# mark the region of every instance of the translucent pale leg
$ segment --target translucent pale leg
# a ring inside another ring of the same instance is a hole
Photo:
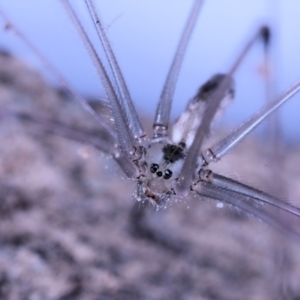
[[[116,146],[115,139],[112,140],[108,138],[107,139],[100,135],[92,135],[88,132],[78,129],[74,129],[66,125],[56,121],[47,120],[24,113],[20,113],[14,112],[8,110],[0,109],[0,118],[14,118],[21,122],[26,124],[26,129],[31,129],[45,133],[49,133],[64,137],[93,147],[100,151],[109,155],[118,163],[121,168],[128,178],[136,178],[137,172],[135,167],[130,159],[125,155],[120,152]],[[107,132],[103,131],[103,135],[105,136]]]
[[[257,126],[263,121],[273,112],[276,110],[300,90],[300,81],[298,81],[275,100],[269,103],[257,113],[255,114],[228,135],[211,147],[202,152],[202,155],[206,165],[207,164],[212,161],[217,161],[235,146],[239,142],[243,139]]]
[[[114,81],[115,81],[118,92],[117,95],[119,95],[119,100],[125,116],[125,122],[131,133],[134,139],[138,141],[146,135],[143,127],[139,117],[133,103],[128,89],[122,73],[120,69],[119,65],[116,59],[112,48],[104,30],[100,19],[96,11],[95,6],[92,0],[85,0],[87,7],[96,29],[99,38],[101,42],[111,69],[112,71]]]
[[[131,155],[134,149],[133,142],[134,144],[134,139],[129,129],[126,125],[126,117],[124,111],[114,89],[102,62],[92,44],[83,27],[81,23],[70,4],[67,0],[61,0],[74,25],[77,30],[79,35],[87,50],[89,55],[92,60],[95,67],[98,73],[99,78],[105,90],[107,96],[111,104],[117,133],[118,140],[118,144],[121,150],[124,154]]]
[[[261,206],[255,205],[255,201],[257,201],[257,198],[234,191],[230,191],[226,189],[217,186],[211,183],[206,182],[202,181],[198,181],[197,183],[192,186],[192,190],[200,196],[220,201],[234,206],[241,209],[245,212],[255,216],[278,230],[288,237],[292,239],[298,243],[300,243],[300,235],[288,224],[279,219],[268,211],[263,209]]]
[[[12,29],[15,35],[25,43],[31,50],[42,62],[49,71],[58,79],[59,83],[63,85],[75,98],[80,104],[100,125],[107,133],[112,138],[116,135],[112,130],[107,124],[95,111],[89,104],[72,86],[49,61],[19,29],[6,15],[0,8],[0,14],[7,24],[6,27],[8,29]]]
[[[168,129],[170,113],[176,85],[179,73],[187,46],[194,28],[201,8],[202,0],[195,0],[183,32],[176,51],[170,68],[165,82],[163,88],[157,107],[153,127],[153,134],[154,138],[161,137],[166,137],[168,134]]]
[[[193,142],[187,153],[186,158],[179,176],[177,184],[175,188],[178,193],[183,194],[188,192],[194,174],[189,170],[193,170],[197,164],[198,159],[200,150],[205,137],[208,135],[210,129],[211,123],[219,107],[222,99],[225,92],[229,87],[232,80],[232,76],[242,62],[246,55],[258,39],[259,40],[263,39],[264,44],[269,42],[269,32],[267,27],[262,27],[249,39],[233,64],[227,76],[225,76],[218,89],[212,94],[211,98],[208,102],[206,109],[205,109],[203,117],[199,126]]]
[[[215,186],[231,191],[240,193],[260,201],[261,202],[267,203],[271,205],[279,208],[285,211],[300,217],[300,209],[295,207],[284,201],[282,201],[264,192],[254,188],[247,185],[221,175],[216,174],[209,170],[204,169],[200,171],[200,176],[201,180],[206,181],[211,183]]]

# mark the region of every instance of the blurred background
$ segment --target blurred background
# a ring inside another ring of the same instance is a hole
[[[198,87],[216,72],[226,72],[247,40],[261,24],[268,24],[273,28],[272,53],[274,63],[272,69],[277,82],[273,92],[278,94],[300,79],[300,60],[297,54],[300,53],[300,44],[298,36],[300,4],[294,0],[281,1],[261,0],[245,1],[231,0],[223,1],[211,0],[204,3],[198,23],[187,52],[176,90],[172,114],[173,119],[180,114],[187,102],[195,93]],[[147,116],[152,117],[181,32],[193,1],[137,1],[103,0],[98,3],[99,11],[134,100],[140,112]],[[104,93],[89,59],[79,39],[59,1],[44,0],[10,1],[0,0],[1,7],[26,35],[31,39],[70,82],[75,87],[86,96],[103,97]],[[262,72],[263,66],[263,57],[262,46],[258,42],[236,74],[236,100],[226,113],[223,123],[238,124],[262,106],[265,98],[265,90]],[[298,132],[299,124],[298,118],[300,96],[296,96],[279,111],[285,139],[290,142],[299,141],[300,136]],[[9,33],[1,31],[0,46],[11,51],[44,72],[45,76],[55,84],[58,84],[47,72],[29,49]],[[73,1],[72,3],[80,15],[83,23],[96,41],[96,48],[101,49],[84,6],[84,1]]]

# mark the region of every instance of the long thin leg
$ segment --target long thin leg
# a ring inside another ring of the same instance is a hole
[[[0,8],[0,13],[1,17],[5,20],[6,24],[6,29],[13,29],[14,33],[17,37],[21,39],[42,62],[45,66],[58,80],[65,88],[71,92],[71,93],[84,109],[94,118],[107,133],[113,139],[115,135],[112,130],[107,124],[94,110],[89,104],[72,86],[49,61],[19,29],[6,15]]]
[[[75,12],[70,4],[68,0],[61,0],[75,27],[90,56],[97,71],[104,88],[107,96],[111,104],[118,138],[118,142],[121,150],[124,154],[131,155],[134,149],[134,138],[126,125],[126,116],[124,111],[118,98],[111,82],[108,76],[103,64],[100,59],[84,29]]]
[[[85,131],[77,129],[72,128],[61,123],[62,122],[48,120],[22,112],[15,112],[5,109],[0,109],[0,117],[3,118],[15,119],[23,123],[27,126],[33,125],[35,129],[44,132],[50,133],[83,143],[87,144],[107,154],[111,154],[114,144],[113,140],[105,139],[100,135],[96,136],[92,135]]]
[[[300,81],[298,81],[275,100],[269,103],[264,107],[257,113],[255,114],[224,138],[211,147],[204,151],[202,154],[205,164],[207,164],[212,161],[217,161],[236,145],[239,142],[244,138],[273,112],[279,108],[283,104],[293,96],[300,90]]]
[[[28,125],[34,125],[33,129],[40,132],[45,133],[49,133],[57,135],[81,143],[91,146],[96,149],[111,156],[119,165],[124,172],[128,178],[135,178],[137,174],[136,173],[136,169],[133,164],[131,160],[126,156],[119,152],[115,146],[115,140],[111,140],[109,137],[105,138],[98,134],[96,135],[92,135],[84,130],[71,128],[59,122],[55,121],[45,120],[41,118],[24,113],[13,112],[5,109],[0,109],[0,118],[13,118],[17,120],[26,124],[26,128],[28,128]],[[103,134],[105,137],[106,133],[104,130]]]
[[[203,0],[195,0],[180,40],[170,68],[165,82],[163,88],[157,107],[153,127],[153,134],[154,138],[161,137],[166,137],[168,133],[169,120],[172,102],[177,81],[179,73],[187,46],[196,23]]]
[[[15,34],[33,51],[50,71],[54,74],[61,84],[67,88],[75,98],[83,107],[86,110],[94,117],[101,126],[105,133],[111,140],[115,140],[115,135],[111,128],[107,125],[105,121],[99,116],[82,96],[72,87],[56,69],[42,54],[26,36],[13,24],[2,10],[0,10],[0,14],[7,24],[8,29],[13,29]],[[59,135],[85,143],[97,148],[102,151],[106,153],[106,147],[105,142],[101,146],[101,138],[97,143],[96,139],[91,140],[80,133],[76,132],[70,128],[66,128],[55,126],[47,126],[45,122],[44,127],[48,127],[48,131],[52,127],[53,133],[59,134]],[[109,153],[117,162],[126,175],[130,178],[136,178],[136,171],[132,163],[125,154],[119,152]],[[32,121],[34,119],[32,116]]]
[[[261,202],[267,203],[271,205],[279,208],[285,211],[300,217],[300,209],[284,201],[282,201],[262,191],[256,189],[247,185],[221,175],[213,173],[213,172],[207,169],[200,170],[200,176],[201,180],[206,181],[211,183],[215,186],[228,190],[228,191],[237,192],[258,200]]]
[[[212,97],[205,110],[203,116],[203,118],[198,128],[193,142],[187,153],[186,157],[177,182],[176,191],[181,194],[188,193],[191,182],[194,175],[190,170],[194,170],[197,163],[199,154],[199,150],[205,138],[209,132],[211,122],[214,117],[217,110],[222,99],[224,94],[230,85],[231,80],[231,76],[228,75],[223,78],[219,88],[213,93]]]
[[[270,225],[298,243],[300,243],[300,234],[294,230],[291,226],[280,220],[274,216],[269,212],[265,210],[260,206],[255,205],[255,201],[257,199],[250,196],[247,196],[241,193],[236,192],[221,188],[213,184],[201,181],[199,181],[194,185],[192,186],[192,190],[200,196],[216,200],[227,203],[239,208],[245,212],[253,215]]]
[[[232,76],[256,41],[262,38],[265,43],[268,43],[269,39],[269,31],[267,27],[261,27],[251,38],[246,44],[239,55],[234,63],[229,72],[223,79],[218,88],[213,92],[210,100],[209,100],[203,115],[203,117],[199,126],[193,142],[187,153],[184,163],[179,176],[177,184],[176,189],[180,194],[187,193],[192,180],[194,174],[189,170],[193,170],[197,163],[200,149],[203,142],[205,138],[208,134],[210,129],[210,125],[219,107],[222,100],[232,81]]]
[[[127,127],[129,128],[133,136],[136,140],[140,140],[142,138],[146,135],[140,119],[134,106],[128,89],[122,73],[119,66],[114,54],[113,50],[110,44],[100,19],[96,11],[95,6],[92,0],[85,0],[88,10],[93,21],[99,38],[101,42],[114,77],[116,84],[121,105],[124,109]]]

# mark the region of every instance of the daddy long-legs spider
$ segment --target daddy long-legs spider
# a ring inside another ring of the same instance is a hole
[[[133,245],[124,239],[120,243],[121,227],[126,229],[125,235],[129,242],[136,239],[127,231],[126,219],[120,210],[124,210],[125,197],[119,185],[126,185],[125,181],[111,183],[110,191],[118,188],[118,196],[113,196],[100,183],[108,178],[112,181],[109,173],[99,174],[95,170],[98,165],[93,151],[79,151],[82,161],[77,156],[75,161],[71,154],[75,150],[61,150],[66,154],[59,156],[61,139],[49,140],[47,136],[35,134],[40,140],[40,147],[33,143],[34,139],[17,141],[13,149],[20,152],[24,146],[25,153],[14,156],[8,145],[5,149],[12,155],[10,159],[3,155],[3,195],[7,195],[8,203],[19,208],[9,215],[9,204],[3,215],[9,218],[2,227],[13,224],[11,236],[7,235],[5,249],[12,250],[18,262],[22,262],[22,271],[31,274],[42,264],[46,265],[45,271],[49,276],[49,285],[53,284],[54,294],[47,294],[49,298],[70,297],[79,297],[89,292],[94,293],[100,289],[104,296],[115,298],[129,294],[131,299],[151,297],[138,288],[137,278],[142,277],[142,283],[154,288],[153,297],[172,298],[179,293],[183,299],[184,293],[172,285],[172,292],[160,291],[160,286],[166,290],[162,282],[172,278],[178,278],[178,284],[183,287],[191,283],[194,287],[184,292],[192,297],[200,293],[209,298],[221,294],[223,299],[237,297],[246,290],[232,290],[232,286],[240,285],[239,274],[246,276],[246,281],[254,285],[259,276],[253,276],[257,269],[248,266],[260,264],[249,253],[245,258],[245,235],[249,234],[238,230],[246,223],[245,218],[235,215],[236,223],[228,225],[227,229],[236,246],[226,251],[229,238],[221,247],[225,253],[210,253],[211,247],[220,243],[220,235],[211,236],[210,226],[215,217],[201,201],[201,205],[194,204],[199,197],[195,194],[188,204],[184,204],[185,212],[181,214],[173,210],[165,212],[165,219],[158,213],[152,221],[153,231],[147,232],[151,236],[155,230],[172,236],[164,235],[165,239],[170,238],[171,242],[157,245],[163,249],[163,253],[156,253],[156,248],[141,240]],[[172,164],[176,162],[173,153],[182,161],[190,155],[184,150],[190,146],[189,141],[175,140],[173,136],[171,142],[160,139],[158,143],[141,141],[142,151],[135,145],[135,153],[130,150],[120,164],[129,163],[125,158],[131,155],[140,172],[137,176],[140,183],[136,198],[148,197],[150,201],[160,204],[181,194],[180,199],[185,197],[175,181],[172,185],[157,183],[153,178],[171,177],[164,180],[180,178],[180,168],[177,176]],[[215,180],[221,180],[221,187],[203,183],[204,189],[199,191],[201,195],[215,197],[221,201],[238,201],[232,205],[241,205],[248,213],[256,215],[296,239],[297,235],[274,217],[263,211],[263,207],[255,202],[264,195],[250,194],[255,200],[249,204],[243,193],[249,193],[249,188],[241,192],[224,190],[224,184],[229,182],[222,177],[215,176]],[[64,107],[74,118],[72,130],[78,126],[78,112],[71,109],[67,100],[55,107],[50,106],[50,102],[54,102],[54,92],[49,92],[51,100],[47,100],[45,104],[40,103],[45,89],[35,86],[31,91],[38,104],[38,118],[33,121],[48,131],[55,129],[54,124],[45,122],[41,117],[47,113],[51,119],[60,112],[64,121],[69,117],[65,116]],[[22,103],[31,101],[25,92],[30,76],[26,75],[18,80],[23,84],[12,98],[22,98]],[[266,225],[264,235],[258,234],[262,227],[258,222],[251,225],[253,240],[258,239],[264,244],[268,235]],[[162,170],[160,163],[151,161],[154,156],[151,149],[162,151],[164,163],[171,166]],[[35,276],[33,285],[29,285],[30,278],[22,282],[31,288],[35,285],[37,290],[41,290],[42,283]],[[220,288],[227,275],[230,279],[231,289],[222,292]],[[206,281],[201,284],[192,283],[206,269]],[[146,267],[147,273],[140,261],[149,261],[149,257],[155,257],[155,264]],[[55,273],[62,274],[64,285],[58,289]],[[42,156],[47,168],[39,169],[37,157]],[[2,77],[3,82],[11,84],[15,82],[11,75]],[[19,118],[29,125],[30,117],[23,112]],[[26,193],[14,189],[19,184],[28,186]],[[193,188],[197,193],[198,185],[198,170],[195,175]],[[53,188],[54,183],[62,189],[59,198]],[[186,228],[186,224],[193,223],[191,217],[195,218],[194,229]],[[5,145],[12,143],[13,138],[6,135]],[[61,176],[51,168],[60,165]],[[222,221],[217,226],[219,235],[224,225]],[[127,151],[129,139],[120,146]],[[96,143],[103,137],[100,130],[99,140],[95,142],[96,147],[104,147]],[[3,63],[13,58],[3,55]],[[130,175],[130,167],[124,167],[124,172]],[[72,135],[73,139],[80,141],[80,135]],[[258,155],[255,160],[258,165],[262,155]],[[216,194],[221,190],[228,198]],[[65,131],[65,135],[70,136],[74,131]],[[169,267],[170,273],[162,271],[165,267]],[[268,264],[267,272],[272,273],[272,268]],[[138,262],[138,270],[134,269],[134,262]],[[218,76],[220,83],[227,78]],[[272,198],[263,197],[268,201],[276,201]],[[75,276],[66,276],[75,270]],[[234,261],[226,264],[233,255]],[[32,113],[32,103],[27,111]],[[232,88],[228,88],[228,93],[232,95]],[[84,157],[89,157],[88,161],[83,163]],[[234,155],[235,162],[239,161],[237,155]],[[8,115],[12,112],[5,110],[4,114]],[[168,230],[171,223],[174,231]],[[65,258],[65,264],[61,263],[61,258]],[[91,121],[82,119],[83,124]],[[97,195],[103,195],[103,199],[99,199]],[[153,239],[161,242],[161,237]],[[186,210],[187,205],[194,209]],[[104,228],[103,223],[111,224]],[[166,260],[165,251],[170,257]],[[38,188],[32,188],[33,182]],[[118,203],[122,195],[122,204]],[[5,252],[3,258],[9,257]],[[208,282],[211,275],[212,284]],[[25,170],[19,167],[26,165]],[[240,159],[244,164],[244,156]],[[213,242],[207,241],[209,236]],[[17,175],[11,180],[12,174]],[[245,203],[240,204],[241,198]],[[265,249],[262,245],[260,252]],[[116,152],[115,157],[120,158]]]

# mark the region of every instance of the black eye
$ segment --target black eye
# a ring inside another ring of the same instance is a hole
[[[179,145],[180,147],[185,148],[186,146],[187,145],[183,142],[180,142]]]
[[[172,171],[168,169],[164,171],[164,179],[169,179],[172,175]]]
[[[162,176],[162,172],[160,171],[159,171],[156,173],[158,177],[161,177]]]
[[[159,165],[157,164],[153,164],[155,163],[151,164],[150,168],[150,172],[153,173],[157,173],[155,172],[159,169]]]

